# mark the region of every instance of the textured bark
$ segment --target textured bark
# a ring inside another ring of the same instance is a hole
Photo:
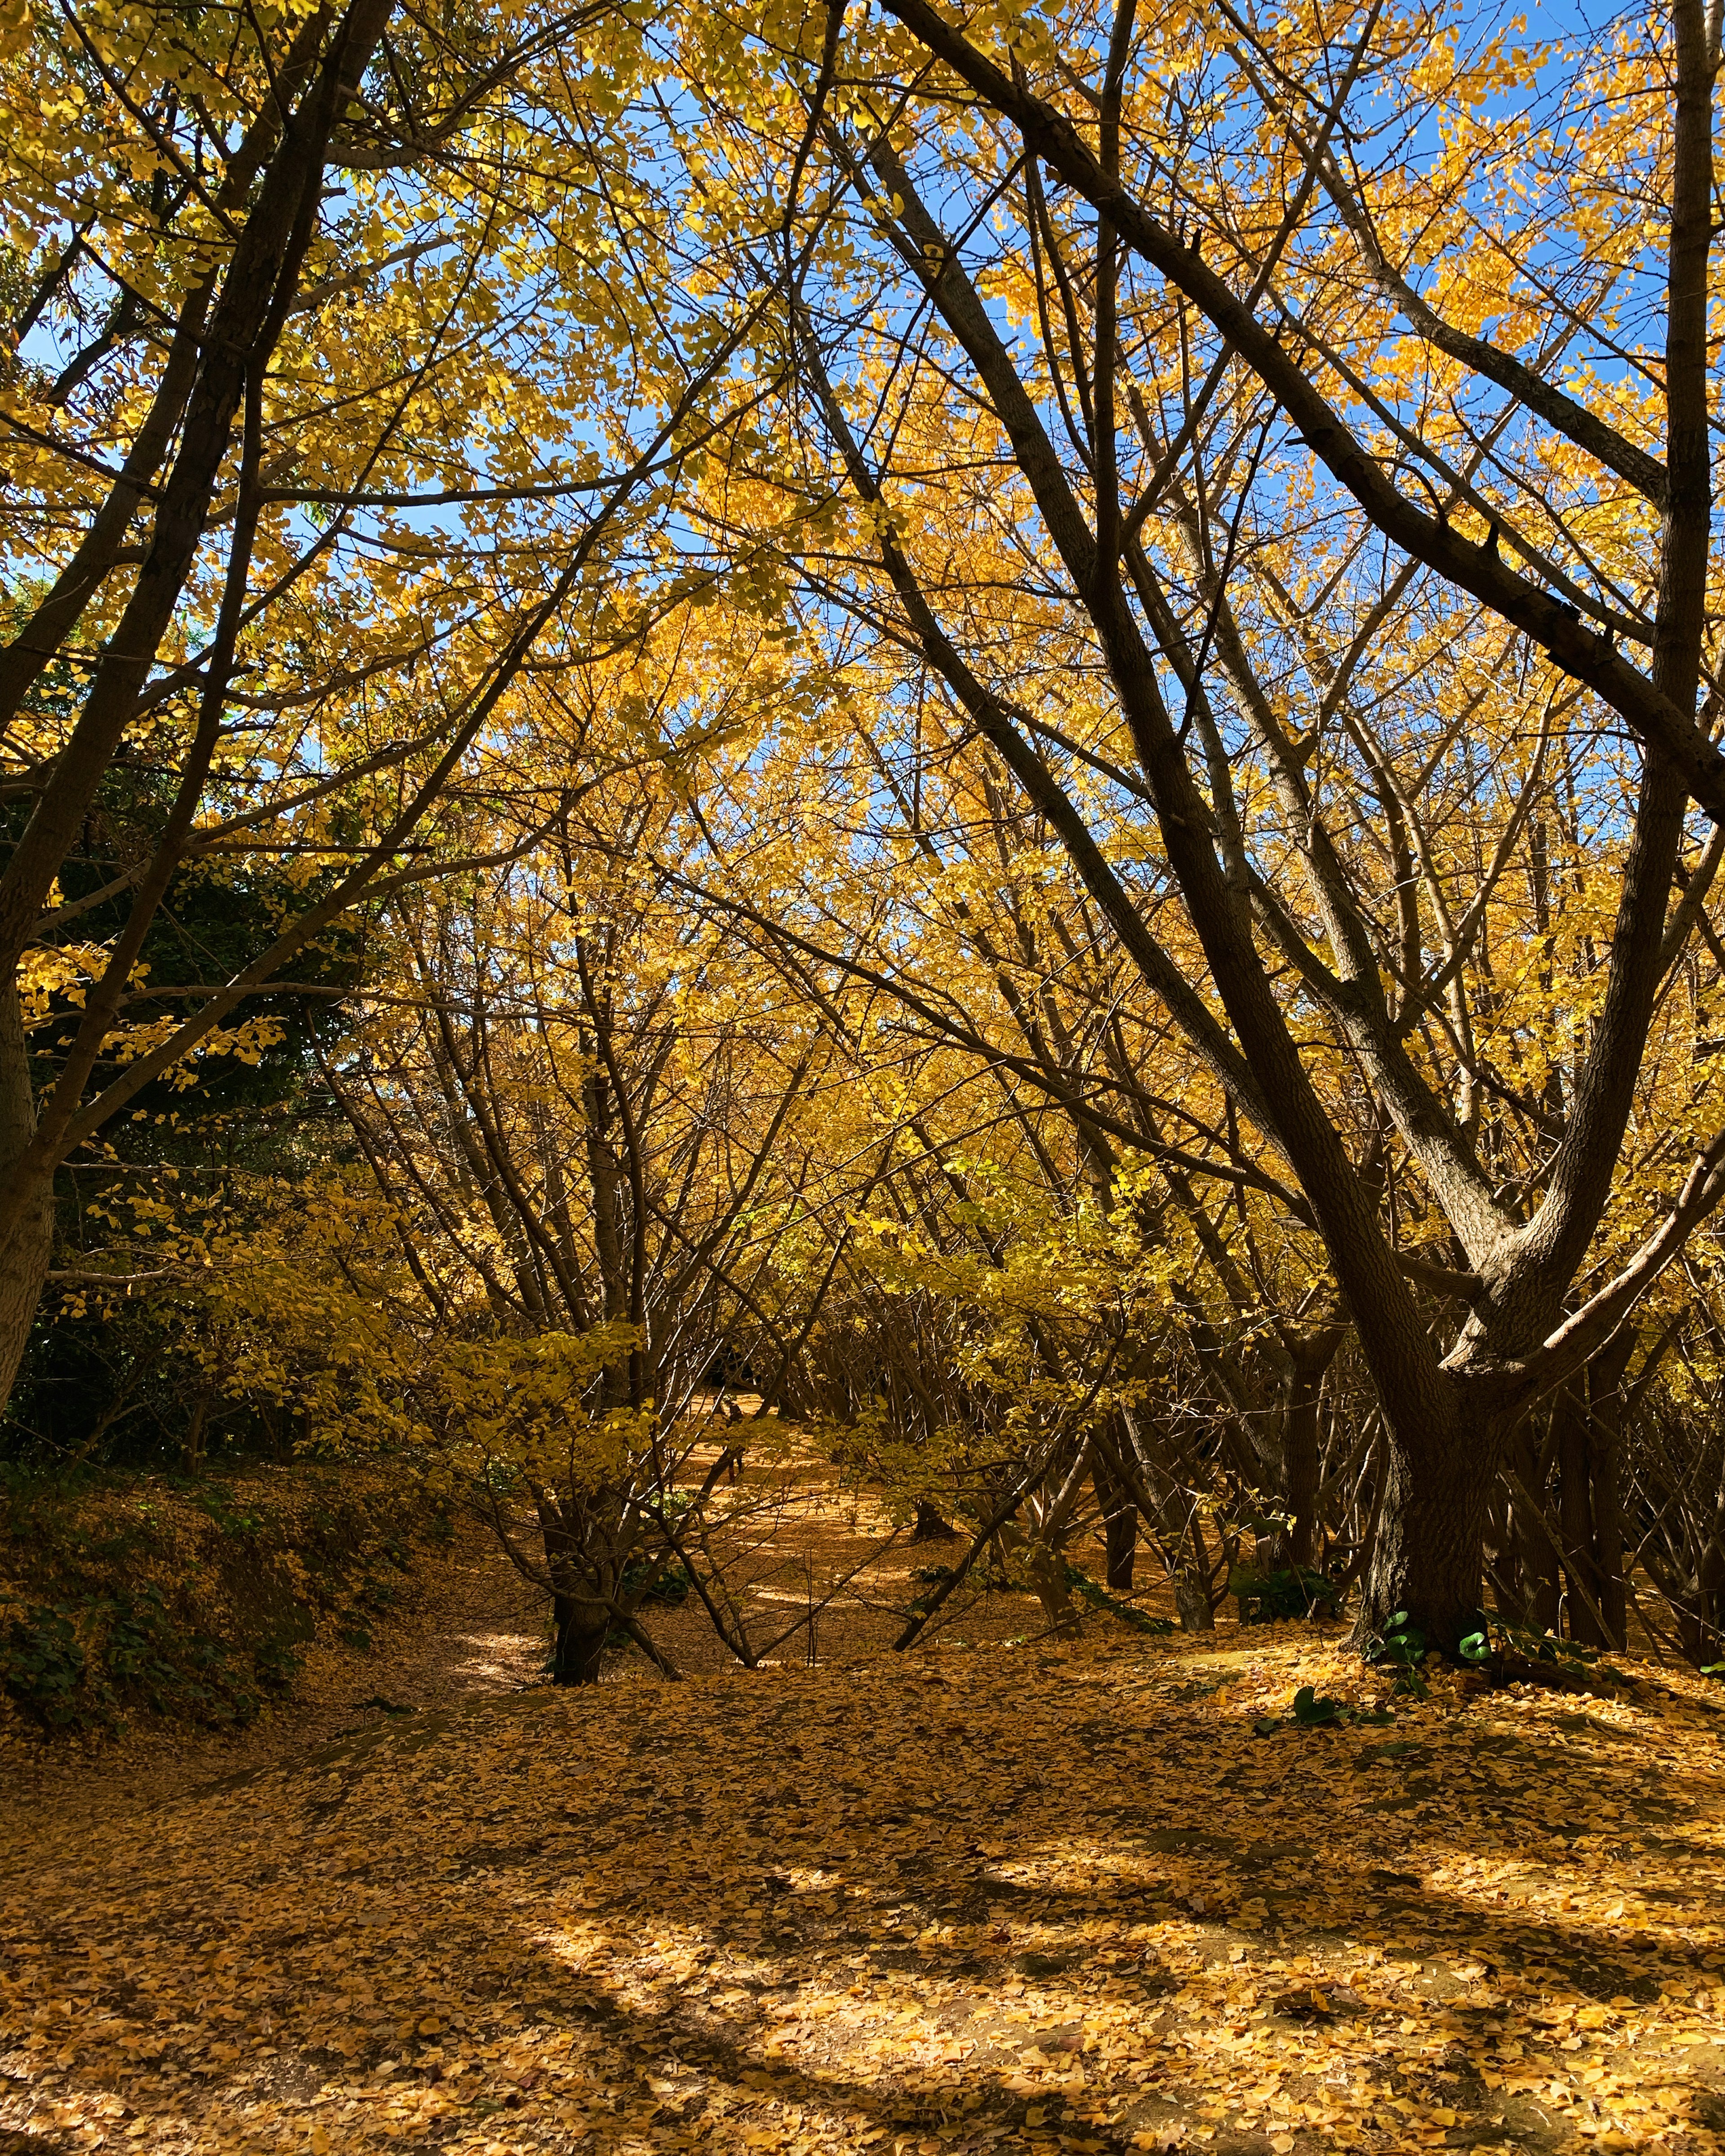
[[[50,1262],[53,1236],[52,1193],[45,1188],[39,1189],[22,1214],[15,1231],[0,1259],[0,1403],[8,1398],[23,1356]],[[35,1116],[26,1044],[16,988],[8,983],[0,988],[0,1178],[3,1176],[28,1148],[34,1132]]]
[[[1627,1594],[1621,1481],[1622,1478],[1620,1371],[1616,1383],[1593,1403],[1594,1424],[1589,1434],[1592,1456],[1591,1487],[1594,1534],[1593,1559],[1599,1585],[1597,1597],[1609,1635],[1609,1644],[1620,1649],[1627,1645]]]
[[[1188,1568],[1177,1572],[1173,1579],[1173,1594],[1179,1625],[1182,1631],[1198,1632],[1214,1630],[1214,1614],[1205,1584],[1194,1568]]]
[[[1507,1512],[1517,1591],[1512,1603],[1502,1614],[1542,1635],[1557,1631],[1562,1617],[1559,1577],[1550,1542],[1518,1496],[1511,1498]],[[1542,1476],[1530,1422],[1524,1419],[1510,1442],[1510,1455],[1516,1475],[1523,1489],[1537,1491]]]
[[[1285,1385],[1281,1437],[1283,1503],[1290,1522],[1286,1537],[1287,1562],[1301,1568],[1312,1568],[1317,1562],[1320,1486],[1319,1414],[1324,1378],[1345,1336],[1343,1327],[1333,1325],[1307,1334],[1286,1336],[1288,1368]]]
[[[1598,1600],[1600,1583],[1594,1560],[1589,1449],[1584,1378],[1577,1378],[1562,1389],[1552,1404],[1559,1484],[1559,1520],[1564,1569],[1570,1588],[1567,1601],[1567,1631],[1571,1639],[1598,1647],[1607,1644],[1589,1605],[1589,1598]]]
[[[1482,1389],[1452,1378],[1419,1423],[1420,1443],[1409,1445],[1389,1414],[1385,1418],[1384,1471],[1388,1476],[1373,1553],[1363,1584],[1356,1637],[1364,1645],[1401,1612],[1408,1612],[1430,1645],[1449,1653],[1474,1626],[1481,1604],[1484,1549],[1491,1491],[1507,1435]]]
[[[1567,1614],[1570,1637],[1597,1647],[1620,1647],[1625,1644],[1626,1589],[1624,1569],[1620,1455],[1621,1383],[1635,1337],[1633,1328],[1625,1327],[1557,1397],[1553,1408],[1560,1484],[1560,1521],[1564,1568],[1571,1584]]]
[[[1130,1593],[1132,1588],[1139,1529],[1138,1511],[1129,1489],[1111,1467],[1099,1449],[1092,1456],[1093,1487],[1103,1522],[1106,1551],[1106,1585],[1114,1593]]]
[[[598,1683],[605,1642],[609,1629],[609,1614],[602,1609],[596,1614],[593,1604],[577,1598],[557,1595],[553,1598],[554,1639],[552,1661],[552,1681],[559,1686]]]

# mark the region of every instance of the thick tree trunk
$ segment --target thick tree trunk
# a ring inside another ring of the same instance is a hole
[[[0,1258],[0,1407],[9,1399],[39,1308],[50,1261],[54,1235],[51,1185],[28,1202]],[[0,992],[0,1184],[27,1149],[36,1127],[27,1047],[16,987],[9,983]]]
[[[1475,1378],[1450,1377],[1445,1397],[1425,1401],[1412,1430],[1398,1426],[1386,1403],[1385,1487],[1372,1558],[1363,1584],[1355,1636],[1363,1646],[1384,1633],[1398,1614],[1405,1613],[1431,1648],[1452,1654],[1461,1639],[1476,1628],[1481,1602],[1488,1505],[1505,1435]]]
[[[1319,1484],[1318,1416],[1319,1386],[1296,1374],[1284,1430],[1284,1502],[1289,1518],[1286,1543],[1289,1563],[1304,1570],[1314,1566],[1317,1547],[1317,1503]]]
[[[1174,1575],[1173,1584],[1176,1609],[1180,1629],[1187,1632],[1210,1631],[1214,1630],[1214,1614],[1205,1584],[1191,1569],[1183,1569]]]
[[[1315,1567],[1319,1548],[1320,1410],[1324,1378],[1345,1336],[1343,1327],[1332,1326],[1286,1340],[1289,1359],[1281,1419],[1281,1496],[1289,1522],[1282,1553],[1287,1563],[1304,1570]]]
[[[1510,1502],[1507,1516],[1519,1594],[1510,1606],[1500,1605],[1501,1614],[1542,1635],[1557,1632],[1561,1614],[1560,1584],[1551,1543],[1518,1496]],[[1529,1493],[1538,1493],[1543,1476],[1530,1423],[1524,1419],[1510,1441],[1511,1455],[1517,1480]]]
[[[1594,1647],[1621,1647],[1625,1642],[1626,1606],[1620,1488],[1620,1435],[1622,1378],[1636,1337],[1632,1327],[1625,1327],[1562,1391],[1552,1406],[1560,1481],[1560,1527],[1565,1572],[1570,1583],[1567,1625],[1571,1638]]]
[[[1589,1431],[1590,1496],[1593,1532],[1592,1562],[1598,1584],[1597,1596],[1609,1637],[1604,1644],[1620,1649],[1627,1643],[1627,1600],[1621,1480],[1621,1448],[1624,1378],[1638,1338],[1635,1327],[1627,1326],[1594,1358],[1589,1371]]]
[[[609,1612],[582,1599],[557,1595],[553,1598],[553,1648],[552,1660],[552,1681],[559,1686],[598,1683],[605,1643],[610,1627]]]
[[[1176,1562],[1173,1573],[1173,1588],[1179,1625],[1184,1632],[1207,1631],[1214,1630],[1214,1612],[1210,1596],[1210,1557],[1199,1512],[1195,1504],[1191,1507],[1178,1541]]]

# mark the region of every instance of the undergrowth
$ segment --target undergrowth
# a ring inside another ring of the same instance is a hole
[[[227,1480],[190,1482],[157,1478],[69,1488],[13,1477],[0,1486],[0,1716],[16,1715],[45,1734],[113,1733],[141,1714],[217,1727],[245,1725],[270,1698],[290,1691],[306,1643],[321,1635],[367,1651],[377,1619],[401,1599],[416,1542],[447,1537],[449,1525],[412,1481],[381,1471],[370,1476],[308,1467],[273,1470]]]

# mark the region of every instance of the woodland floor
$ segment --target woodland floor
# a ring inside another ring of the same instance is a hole
[[[467,1544],[367,1665],[308,1666],[309,1703],[219,1750],[121,1748],[12,1778],[0,1877],[0,2152],[36,2156],[95,2148],[344,2156],[350,2151],[629,2152],[1014,2151],[1633,2148],[1688,2153],[1725,2147],[1725,1702],[1707,1681],[1635,1665],[1610,1698],[1514,1689],[1396,1702],[1394,1727],[1273,1727],[1303,1682],[1367,1707],[1384,1690],[1311,1627],[1224,1629],[1204,1640],[1146,1641],[1101,1619],[1075,1649],[991,1644],[910,1657],[767,1669],[565,1692],[521,1688],[543,1652],[536,1617],[495,1557]]]

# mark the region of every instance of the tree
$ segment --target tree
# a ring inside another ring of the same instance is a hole
[[[735,392],[724,382],[738,329],[693,298],[658,311],[647,280],[679,234],[676,212],[642,181],[624,182],[641,41],[628,13],[607,3],[519,9],[503,20],[354,0],[241,20],[151,7],[27,17],[4,58],[8,284],[17,301],[4,413],[14,629],[0,653],[4,784],[21,814],[0,875],[0,1397],[9,1391],[48,1267],[53,1175],[142,1092],[242,1016],[335,923],[391,885],[444,870],[436,812],[447,791],[507,751],[495,715],[527,660],[570,666],[630,630],[603,602],[619,558],[664,510],[660,479]],[[236,970],[161,994],[136,968],[177,880],[264,851],[304,876],[303,901]],[[87,828],[120,764],[147,776],[157,814],[132,818],[109,884],[73,892]],[[82,1017],[55,1051],[51,1087],[32,1088],[26,1008],[43,988],[77,993]],[[557,309],[582,328],[547,339]]]
[[[783,241],[738,242],[736,275],[776,280],[807,401],[783,421],[804,496],[853,502],[850,549],[787,545],[811,590],[917,656],[941,726],[931,755],[986,745],[1068,848],[1093,902],[1319,1230],[1383,1414],[1386,1484],[1359,1620],[1366,1640],[1402,1611],[1445,1645],[1472,1626],[1492,1493],[1517,1425],[1597,1358],[1725,1192],[1725,1137],[1698,1057],[1681,1083],[1684,1158],[1648,1177],[1625,1139],[1649,1102],[1647,1051],[1720,853],[1685,867],[1686,803],[1725,810],[1725,764],[1695,714],[1711,648],[1707,317],[1715,25],[1679,0],[1656,42],[1517,57],[1497,25],[1472,44],[1420,10],[1276,28],[1120,6],[1103,34],[1055,9],[956,25],[924,0],[887,0],[885,24],[834,12],[788,67],[808,116],[800,149],[771,166]],[[1584,991],[1506,1014],[1491,947],[1508,911],[1538,911],[1553,809],[1563,808],[1584,868],[1595,848],[1619,876]],[[1488,1015],[1551,1072],[1550,1097],[1531,1101],[1476,1038]],[[1616,328],[1615,306],[1663,324],[1662,352],[1645,354]],[[1152,910],[1106,843],[1126,823]],[[1450,850],[1455,801],[1487,850]],[[1662,271],[1652,294],[1642,252],[1656,228]]]

